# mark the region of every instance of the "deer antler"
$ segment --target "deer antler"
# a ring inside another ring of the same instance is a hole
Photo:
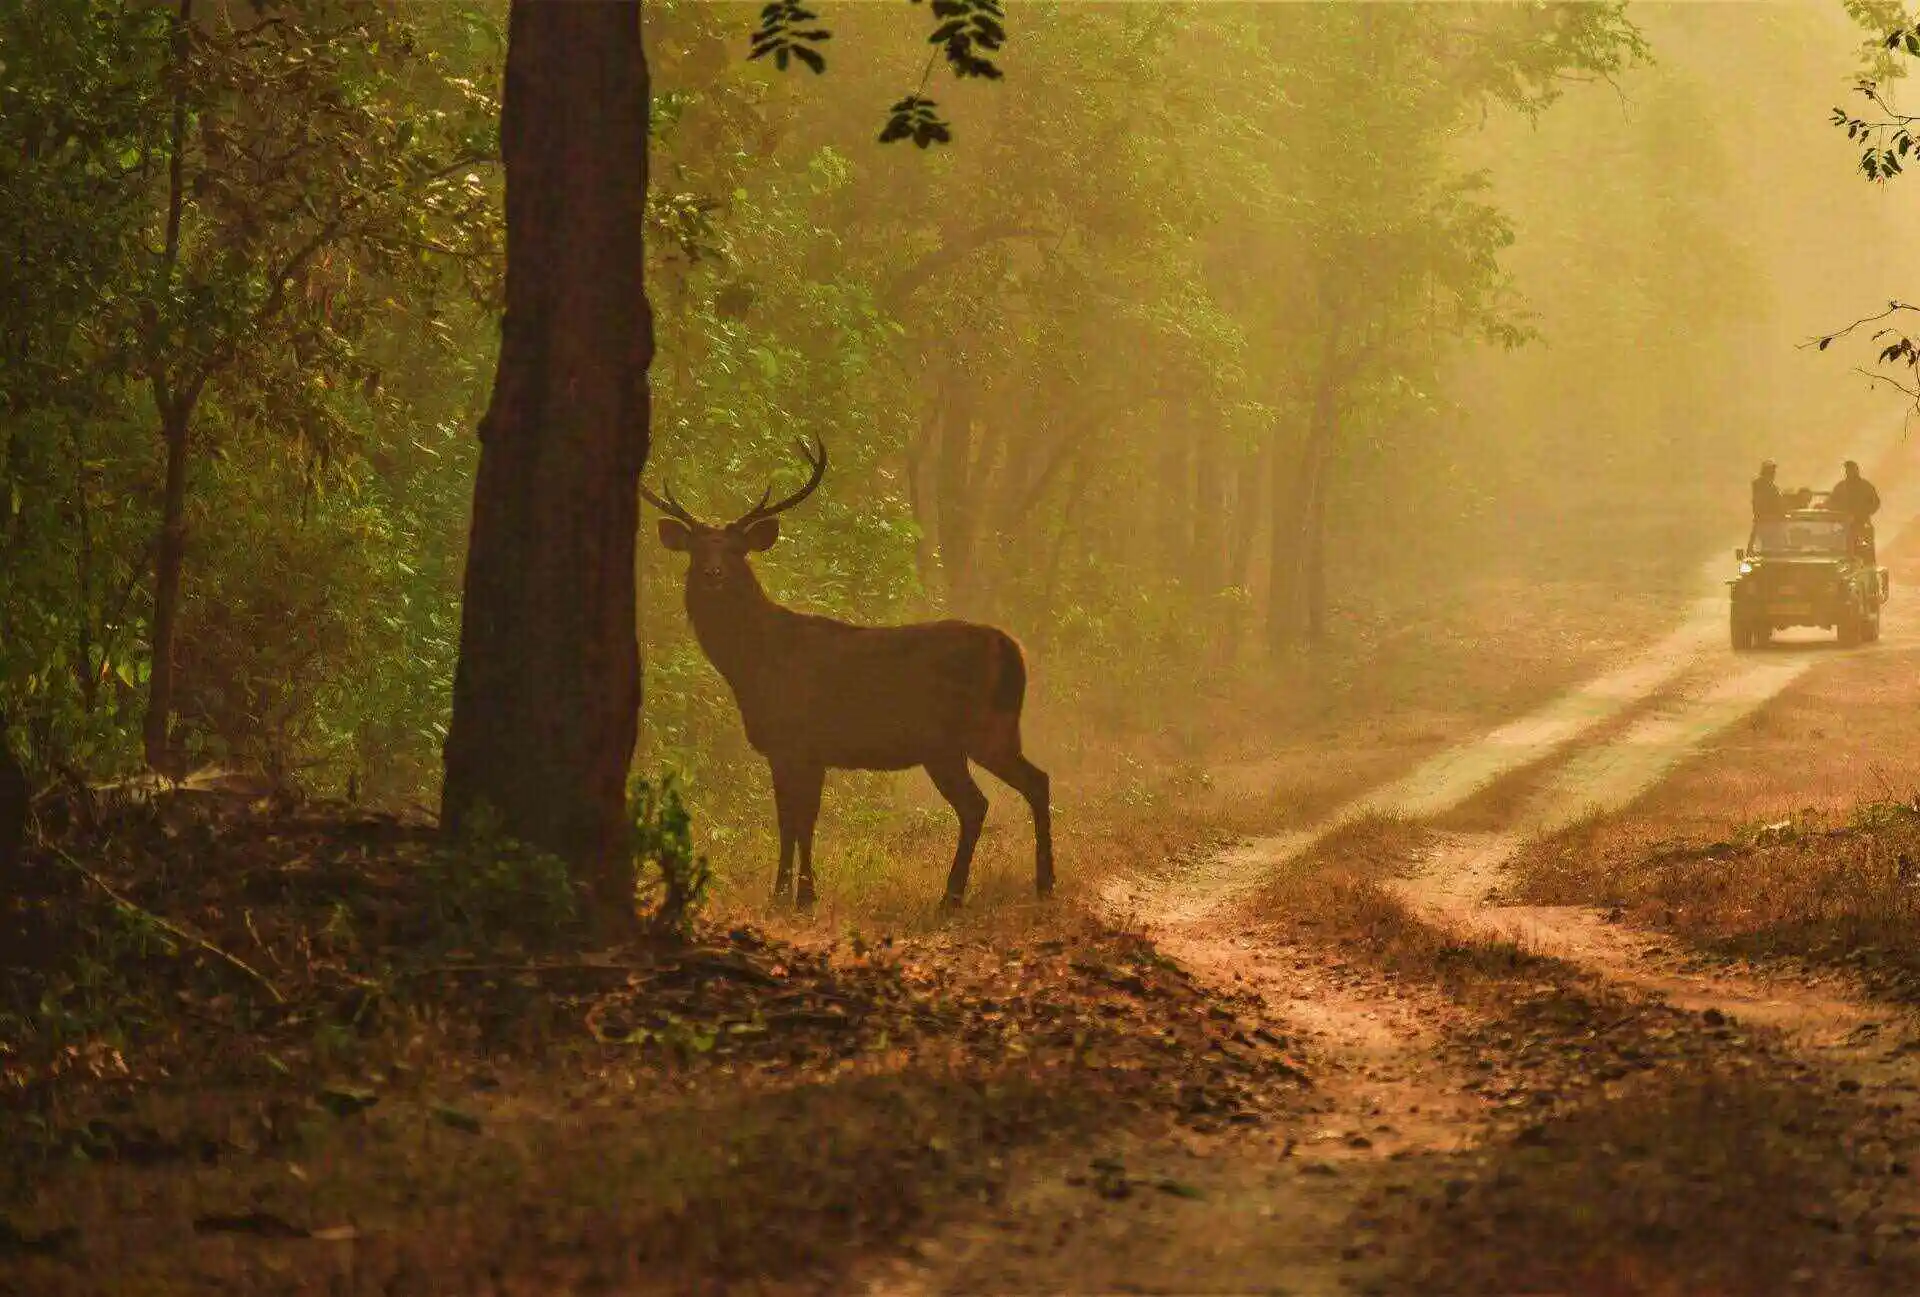
[[[823,441],[816,441],[817,453],[802,442],[796,441],[795,448],[809,463],[812,470],[808,480],[799,490],[770,506],[768,502],[772,492],[771,486],[764,492],[760,502],[746,514],[730,525],[734,528],[744,528],[767,518],[771,518],[801,503],[821,484],[828,466],[827,452]]]
[[[698,521],[674,498],[670,482],[663,480],[664,499],[656,495],[641,481],[638,485],[639,492],[645,501],[661,512],[690,526],[699,526]]]

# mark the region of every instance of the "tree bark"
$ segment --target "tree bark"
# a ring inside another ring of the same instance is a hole
[[[1316,438],[1316,446],[1320,452],[1313,467],[1304,522],[1304,534],[1302,544],[1304,616],[1304,629],[1308,643],[1317,644],[1325,640],[1327,601],[1326,554],[1326,503],[1331,437],[1330,432],[1324,439]]]
[[[1269,651],[1278,654],[1292,641],[1297,607],[1297,579],[1299,571],[1297,544],[1300,534],[1300,517],[1297,494],[1299,473],[1289,474],[1290,460],[1281,447],[1277,428],[1269,460],[1269,494],[1271,521],[1268,580],[1267,638]]]
[[[153,354],[152,384],[166,456],[161,525],[156,541],[154,600],[148,697],[142,727],[144,757],[149,768],[166,773],[177,773],[171,739],[171,721],[174,687],[173,650],[185,546],[185,492],[191,421],[200,388],[168,380],[167,357]],[[172,23],[170,73],[173,79],[169,140],[167,204],[157,297],[162,303],[171,295],[181,253],[183,220],[187,198],[185,178],[188,78],[192,33],[192,0],[181,0]],[[165,344],[156,308],[149,320],[149,343],[156,351]]]
[[[941,426],[935,472],[937,497],[938,546],[950,607],[963,615],[970,605],[975,577],[975,535],[978,522],[973,500],[973,397],[963,378],[951,375],[942,390]]]
[[[1267,449],[1260,454],[1246,456],[1238,466],[1236,487],[1232,509],[1232,537],[1227,573],[1228,582],[1236,588],[1249,588],[1252,580],[1251,564],[1259,528],[1262,474],[1266,467],[1266,457],[1278,452],[1271,438]]]
[[[1321,355],[1315,371],[1312,403],[1306,432],[1291,483],[1290,503],[1284,515],[1279,512],[1279,501],[1288,498],[1285,455],[1274,453],[1271,486],[1275,508],[1268,627],[1269,648],[1277,652],[1303,632],[1315,642],[1324,634],[1326,597],[1325,570],[1325,481],[1337,439],[1340,397],[1350,371],[1350,361],[1342,355],[1345,315],[1337,298],[1323,326]]]
[[[150,768],[168,774],[180,774],[170,732],[175,682],[173,657],[186,544],[185,500],[192,406],[180,395],[161,405],[162,430],[166,456],[161,522],[156,547],[153,621],[148,695],[142,730],[145,761]]]
[[[936,436],[933,417],[929,415],[922,418],[906,445],[904,469],[910,509],[916,525],[914,544],[915,571],[924,597],[930,597],[934,589],[937,564],[937,534],[932,495],[925,479],[927,446]]]
[[[1193,542],[1189,463],[1191,447],[1188,425],[1182,419],[1168,429],[1160,445],[1154,490],[1158,516],[1157,557],[1162,578],[1177,580],[1187,575],[1192,559]]]
[[[1344,375],[1338,353],[1337,333],[1331,333],[1327,342],[1317,380],[1297,496],[1300,525],[1300,589],[1302,628],[1309,643],[1318,643],[1324,638],[1326,621],[1326,588],[1325,553],[1327,481],[1338,433],[1339,402]]]
[[[1202,598],[1213,600],[1226,585],[1226,561],[1225,534],[1227,514],[1226,481],[1223,440],[1218,429],[1210,423],[1196,433],[1194,450],[1195,466],[1193,521],[1193,543],[1188,575],[1195,591]]]
[[[29,786],[25,774],[13,752],[8,717],[0,711],[0,904],[5,902],[21,891],[19,874],[25,829],[29,810]]]
[[[483,419],[451,725],[445,749],[442,825],[459,834],[487,807],[506,835],[561,856],[587,885],[601,923],[624,930],[634,922],[634,880],[624,800],[641,706],[635,558],[639,479],[649,446],[647,370],[653,351],[651,317],[645,295],[643,233],[649,93],[638,0],[512,0],[502,124],[508,263],[502,342],[491,403]]]

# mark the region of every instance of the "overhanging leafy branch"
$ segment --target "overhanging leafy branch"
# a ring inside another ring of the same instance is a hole
[[[938,48],[917,89],[893,103],[878,140],[884,144],[908,139],[922,149],[952,140],[951,125],[939,114],[937,102],[924,93],[934,62],[943,58],[956,77],[998,80],[1004,75],[992,56],[1004,47],[1006,36],[1003,0],[909,0],[914,4],[929,3],[935,25],[927,41]],[[831,31],[819,24],[819,15],[796,0],[773,0],[761,9],[760,22],[751,39],[749,60],[768,58],[784,73],[796,61],[817,74],[825,72],[826,58],[818,47],[833,38]]]

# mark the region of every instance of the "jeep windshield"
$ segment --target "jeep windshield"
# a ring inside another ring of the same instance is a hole
[[[1762,555],[1791,556],[1844,555],[1847,551],[1847,525],[1842,520],[1787,518],[1766,520],[1756,525],[1752,538],[1751,552]]]

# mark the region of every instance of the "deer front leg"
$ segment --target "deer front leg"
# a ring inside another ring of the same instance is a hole
[[[776,763],[771,767],[780,840],[778,871],[771,899],[773,905],[782,905],[790,900],[792,893],[792,870],[796,839],[792,771]]]
[[[803,910],[812,908],[816,901],[813,868],[813,843],[824,787],[824,769],[815,767],[801,770],[794,774],[794,828],[799,860],[796,905]]]
[[[963,903],[969,877],[971,860],[986,816],[988,800],[971,775],[964,755],[927,763],[925,768],[941,794],[953,807],[960,821],[960,833],[942,904],[944,909],[958,909]]]

